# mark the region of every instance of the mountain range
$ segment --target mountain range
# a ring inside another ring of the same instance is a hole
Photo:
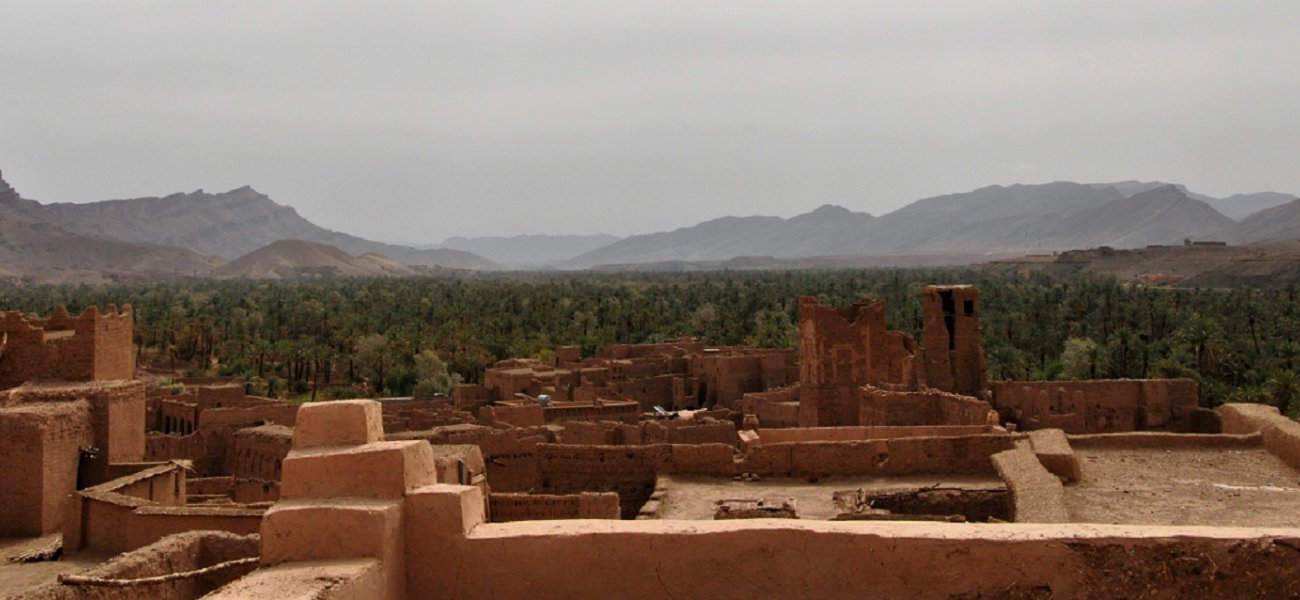
[[[630,237],[578,256],[564,264],[570,268],[676,261],[707,262],[757,256],[785,259],[821,256],[892,255],[1005,255],[1039,253],[1103,246],[1127,248],[1205,240],[1227,240],[1238,243],[1300,238],[1300,206],[1294,196],[1269,193],[1233,197],[1252,206],[1273,205],[1235,222],[1199,196],[1177,185],[1154,182],[1124,182],[1116,184],[1054,183],[1031,185],[991,186],[964,193],[925,198],[879,217],[830,205],[787,219],[775,217],[725,217],[678,230]]]
[[[719,265],[767,265],[938,264],[966,264],[991,257],[1046,253],[1094,247],[1134,248],[1209,240],[1243,244],[1300,239],[1300,201],[1292,195],[1269,192],[1212,198],[1169,183],[1132,181],[1095,184],[1065,182],[988,187],[918,200],[880,217],[830,204],[791,218],[766,216],[722,217],[677,230],[618,238],[606,235],[576,236],[454,237],[436,245],[420,247],[379,242],[323,228],[248,186],[218,194],[203,192],[78,204],[43,204],[24,198],[0,177],[0,281],[91,282],[172,277],[234,277],[281,278],[320,274],[382,276],[436,272],[433,268],[476,270],[555,267],[576,270],[617,264],[619,268],[707,268]]]

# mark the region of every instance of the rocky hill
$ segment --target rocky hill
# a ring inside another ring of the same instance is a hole
[[[193,193],[79,204],[63,203],[42,205],[46,218],[73,232],[130,241],[184,247],[202,254],[233,259],[280,240],[293,239],[312,241],[335,246],[352,255],[378,253],[407,264],[483,270],[497,267],[491,261],[468,252],[450,249],[421,249],[378,242],[322,228],[300,216],[293,208],[275,203],[267,196],[249,187],[213,194],[200,190]]]
[[[103,238],[68,231],[59,224],[45,219],[38,203],[24,199],[0,177],[0,280],[9,283],[98,283],[131,280],[203,276],[222,261],[201,255],[189,249]]]
[[[1248,194],[1238,194],[1221,199],[1215,199],[1208,201],[1211,206],[1229,218],[1240,221],[1259,212],[1291,202],[1297,199],[1296,195],[1273,192],[1261,192]]]
[[[1234,243],[1267,242],[1272,241],[1300,239],[1300,198],[1282,205],[1261,211],[1242,220],[1229,229],[1224,238]]]
[[[359,257],[354,257],[334,246],[301,240],[279,240],[219,267],[213,270],[212,275],[219,278],[286,280],[323,277],[397,277],[415,275],[416,269],[378,254],[369,253]]]

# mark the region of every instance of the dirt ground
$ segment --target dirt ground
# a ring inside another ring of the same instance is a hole
[[[14,561],[31,554],[46,552],[62,543],[59,535],[55,534],[39,538],[0,538],[0,598],[18,597],[23,592],[42,585],[55,582],[58,575],[76,572],[98,565],[109,557],[97,554],[81,553],[55,561],[45,561],[24,563]]]
[[[1300,522],[1300,474],[1262,448],[1156,449],[1076,449],[1082,468],[1082,481],[1065,486],[1067,507],[1074,522],[1123,524],[1294,527]]]
[[[997,476],[936,476],[823,478],[814,483],[801,479],[775,478],[753,482],[711,477],[672,476],[659,478],[659,485],[665,492],[658,514],[660,519],[713,520],[715,501],[726,499],[765,499],[773,501],[795,498],[797,515],[802,519],[827,520],[839,514],[832,501],[833,492],[861,489],[881,491],[900,491],[938,485],[945,487],[961,487],[973,489],[1006,489],[1004,484]]]

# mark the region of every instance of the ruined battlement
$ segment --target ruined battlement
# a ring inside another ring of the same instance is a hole
[[[987,388],[985,361],[980,316],[979,289],[968,285],[925,286],[922,299],[923,317],[923,345],[925,349],[925,380],[928,386],[947,392],[969,395],[977,395]]]
[[[96,307],[89,307],[80,316],[72,317],[64,306],[57,307],[49,318],[41,319],[15,311],[0,312],[0,389],[15,387],[29,381],[90,381],[130,379],[134,376],[135,358],[133,347],[133,313],[129,305],[119,308],[110,304],[103,313]]]

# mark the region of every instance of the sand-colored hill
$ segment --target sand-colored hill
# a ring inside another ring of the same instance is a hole
[[[361,277],[408,276],[417,274],[415,269],[387,257],[372,252],[359,257],[353,257],[335,246],[302,240],[280,240],[214,269],[212,273],[214,277],[238,279],[267,279],[280,280],[325,277]]]

